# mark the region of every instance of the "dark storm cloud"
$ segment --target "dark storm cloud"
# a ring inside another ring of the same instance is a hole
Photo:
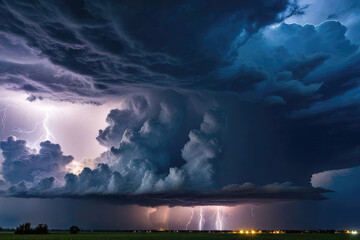
[[[57,144],[53,144],[49,141],[47,141],[40,143],[40,149],[38,153],[33,149],[29,148],[26,141],[17,139],[13,137],[9,137],[6,141],[0,141],[0,148],[5,161],[2,164],[2,172],[4,179],[13,184],[15,184],[23,180],[31,182],[40,180],[47,176],[56,176],[58,177],[65,174],[65,166],[73,160],[73,156],[64,156],[59,145]]]
[[[198,1],[178,2],[158,1],[156,3],[124,1],[117,2],[83,1],[56,1],[52,2],[42,1],[25,2],[17,1],[3,1],[0,5],[1,16],[0,39],[3,55],[0,64],[3,79],[2,84],[11,89],[20,90],[39,95],[50,96],[54,92],[59,99],[71,99],[78,102],[81,97],[103,97],[116,95],[125,91],[129,88],[145,87],[198,88],[206,89],[213,84],[205,83],[204,77],[221,65],[223,55],[227,53],[234,40],[244,30],[249,36],[266,25],[279,21],[288,16],[302,13],[295,1],[290,3],[285,0],[271,1],[229,1],[222,3],[215,1]]]
[[[296,108],[308,107],[310,103],[322,98],[328,98],[341,94],[356,86],[353,80],[357,74],[348,58],[353,57],[352,63],[358,63],[359,57],[354,54],[359,46],[346,39],[347,28],[339,22],[329,20],[317,26],[311,25],[283,24],[275,27],[269,25],[279,22],[288,16],[301,15],[306,8],[298,6],[296,1],[269,1],[229,1],[221,4],[217,1],[163,2],[149,3],[145,1],[134,3],[130,1],[111,2],[89,1],[54,2],[38,1],[29,2],[13,1],[3,1],[0,6],[2,20],[0,26],[0,39],[2,55],[0,63],[2,84],[7,88],[27,92],[34,97],[49,97],[55,100],[68,100],[76,102],[101,102],[110,97],[114,98],[137,89],[173,88],[199,91],[203,90],[235,92],[243,99],[255,101],[265,101],[272,105],[287,104]],[[340,76],[343,72],[348,72],[345,81]]]
[[[185,103],[183,96],[173,91],[163,91],[148,102],[143,96],[133,96],[127,103],[127,109],[117,110],[118,114],[113,114],[115,110],[111,111],[108,118],[110,126],[109,131],[110,135],[105,135],[100,130],[98,140],[108,146],[109,151],[104,153],[96,161],[101,162],[96,169],[84,168],[79,175],[67,173],[62,181],[65,166],[73,160],[72,156],[63,156],[59,145],[52,144],[48,141],[41,143],[39,153],[29,148],[24,140],[17,140],[11,136],[7,141],[0,142],[5,160],[2,165],[2,172],[6,180],[13,184],[9,189],[10,193],[29,192],[37,192],[45,195],[53,191],[71,195],[104,194],[143,194],[159,192],[187,191],[200,190],[212,185],[214,172],[213,165],[221,151],[221,143],[217,138],[218,134],[224,123],[224,116],[221,111],[213,109],[206,111],[199,129],[190,130],[188,141],[181,152],[183,159],[177,162],[170,158],[172,146],[171,140],[179,137],[179,131],[180,127],[184,130],[188,128],[185,120],[190,121],[186,117],[184,109],[191,106],[178,105]],[[138,119],[136,125],[127,125],[123,123]],[[122,125],[120,130],[113,127]]]
[[[194,115],[187,119],[186,114],[193,103],[186,105],[185,96],[173,91],[162,91],[153,96],[135,96],[125,101],[126,106],[121,110],[113,110],[109,113],[108,120],[109,126],[99,132],[98,140],[110,149],[96,160],[101,163],[94,169],[85,168],[77,175],[68,172],[63,179],[49,170],[50,174],[36,174],[37,179],[21,178],[23,174],[18,168],[16,172],[8,172],[6,177],[18,176],[19,178],[2,196],[11,197],[68,198],[91,198],[109,201],[120,204],[137,204],[146,206],[175,205],[187,206],[202,205],[235,205],[245,203],[261,203],[294,200],[321,200],[326,198],[321,194],[329,190],[294,186],[289,183],[280,184],[276,183],[259,187],[251,184],[237,185],[227,185],[231,182],[240,182],[235,175],[220,174],[229,178],[225,184],[219,183],[217,177],[224,166],[227,155],[222,158],[223,150],[223,141],[229,141],[228,137],[224,136],[224,127],[228,126],[233,130],[233,124],[227,122],[228,116],[225,112],[215,109],[210,109],[205,112],[198,128],[190,131],[185,142],[179,141],[175,149],[182,148],[178,155],[171,154],[172,150],[173,139],[178,139],[184,129],[189,128],[188,123],[195,121]],[[233,165],[233,169],[243,169],[244,173],[239,171],[236,175],[253,174],[255,170],[259,174],[267,174],[265,178],[258,176],[258,181],[272,181],[268,174],[274,169],[266,168],[264,173],[259,169],[250,169],[245,162],[239,161]],[[33,151],[32,155],[39,156],[32,149],[18,148],[27,150],[25,156],[30,155],[29,151]],[[20,170],[32,172],[32,166],[25,166]],[[25,141],[18,140],[13,142],[26,146]],[[229,158],[236,161],[236,154]],[[130,120],[137,124],[127,124]],[[60,153],[59,145],[56,152]],[[173,160],[183,158],[177,162]],[[190,112],[195,113],[193,108]]]
[[[2,196],[24,198],[61,198],[84,199],[94,199],[121,205],[135,204],[141,206],[154,207],[167,205],[168,206],[208,206],[212,205],[231,206],[248,203],[259,204],[287,201],[312,200],[323,200],[328,199],[322,195],[331,191],[320,188],[310,188],[294,186],[290,183],[275,183],[262,186],[258,186],[248,183],[241,185],[232,185],[220,190],[204,191],[172,191],[137,194],[123,194],[109,193],[102,191],[99,193],[89,191],[81,192],[69,192],[67,188],[50,188],[53,179],[44,179],[40,182],[41,186],[38,185],[31,187],[22,182],[6,191],[2,192]],[[93,184],[97,184],[94,180]]]
[[[250,37],[246,42],[235,49],[236,55],[229,56],[231,64],[219,70],[219,78],[230,83],[229,87],[231,91],[241,84],[245,86],[242,92],[239,88],[240,95],[250,99],[270,101],[270,103],[289,104],[290,109],[297,108],[318,100],[340,94],[349,89],[349,85],[357,75],[353,70],[345,79],[341,78],[342,84],[336,75],[348,71],[354,61],[360,61],[356,53],[358,46],[350,42],[345,35],[347,28],[337,21],[327,21],[318,26],[310,25],[287,24],[283,23],[279,25],[266,28]],[[253,73],[246,78],[237,77],[250,66],[255,66],[259,75],[264,76],[260,81],[253,77]]]
[[[119,190],[119,186],[123,191],[138,192],[169,191],[183,189],[199,189],[210,186],[213,180],[213,163],[221,152],[221,142],[217,139],[219,131],[224,125],[224,119],[222,111],[211,109],[206,111],[199,129],[190,130],[188,142],[178,142],[183,145],[180,157],[170,153],[178,151],[181,146],[176,146],[176,151],[172,150],[171,144],[173,139],[177,139],[187,127],[189,119],[185,117],[185,109],[189,109],[183,95],[171,91],[164,91],[156,97],[156,105],[153,98],[150,105],[144,105],[145,99],[137,96],[129,100],[129,109],[117,110],[117,115],[113,116],[114,110],[109,114],[108,120],[111,116],[110,126],[105,129],[113,136],[104,138],[104,131],[100,131],[98,139],[101,143],[108,142],[109,152],[102,155],[98,160],[109,164],[111,168],[117,171],[113,178],[112,186]],[[139,108],[134,108],[134,104],[142,109],[139,113]],[[135,124],[125,124],[130,121]],[[181,157],[181,160],[173,161]],[[117,129],[116,126],[123,126]],[[143,106],[147,106],[146,110]]]

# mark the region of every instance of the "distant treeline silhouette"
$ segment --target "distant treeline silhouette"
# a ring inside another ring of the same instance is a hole
[[[31,223],[23,223],[25,224],[20,224],[20,226],[15,229],[15,234],[47,234],[49,233],[48,226],[47,224],[40,224],[36,227],[35,228],[31,228]]]
[[[77,226],[71,226],[69,230],[71,232],[69,233],[76,234],[80,231],[80,228]]]

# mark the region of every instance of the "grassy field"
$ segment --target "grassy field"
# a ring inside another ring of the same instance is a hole
[[[115,239],[123,240],[127,239],[134,240],[154,240],[158,239],[171,240],[223,240],[250,240],[254,239],[261,240],[360,240],[360,235],[340,234],[276,234],[278,235],[270,234],[265,234],[245,235],[225,233],[169,233],[165,232],[141,233],[136,233],[128,232],[130,233],[118,232],[84,232],[77,234],[71,234],[64,232],[52,232],[47,235],[14,235],[13,233],[5,232],[0,232],[0,240],[77,240],[117,240]]]

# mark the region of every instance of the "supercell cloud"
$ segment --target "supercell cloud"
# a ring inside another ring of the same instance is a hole
[[[0,183],[3,196],[30,198],[91,198],[123,204],[150,206],[236,205],[246,203],[268,203],[292,200],[322,200],[332,195],[320,184],[314,185],[314,181],[338,169],[359,167],[359,75],[358,66],[360,62],[359,43],[354,33],[358,26],[350,21],[337,21],[351,16],[327,17],[316,25],[292,23],[291,19],[302,19],[311,7],[293,0],[261,1],[155,1],[122,1],[114,2],[92,1],[7,1],[0,1],[0,85],[2,89],[27,93],[29,102],[54,101],[67,101],[76,104],[88,103],[98,106],[109,103],[121,103],[121,107],[114,107],[106,117],[106,126],[98,131],[96,141],[107,149],[98,157],[90,160],[96,168],[86,167],[75,174],[68,171],[75,158],[69,152],[63,153],[59,144],[44,138],[38,150],[32,149],[29,142],[12,136],[1,136],[0,148],[3,156]]]

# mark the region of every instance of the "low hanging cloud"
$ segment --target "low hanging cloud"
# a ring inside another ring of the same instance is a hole
[[[24,183],[19,184],[2,193],[2,196],[9,197],[34,198],[60,198],[83,199],[93,199],[112,203],[120,205],[124,205],[135,204],[141,206],[153,207],[166,205],[171,207],[174,206],[208,206],[213,205],[228,206],[232,206],[249,203],[254,204],[261,204],[288,201],[315,200],[327,200],[323,193],[331,193],[332,191],[321,188],[312,188],[292,186],[290,183],[275,183],[262,186],[258,186],[248,183],[241,185],[232,185],[219,190],[197,191],[190,191],[186,190],[180,191],[172,191],[154,192],[138,194],[128,194],[104,192],[99,193],[90,191],[81,193],[68,192],[65,188],[51,188],[48,184],[54,180],[50,179],[44,179],[40,186],[48,186],[48,188],[42,188],[38,185],[33,187],[28,186]]]

